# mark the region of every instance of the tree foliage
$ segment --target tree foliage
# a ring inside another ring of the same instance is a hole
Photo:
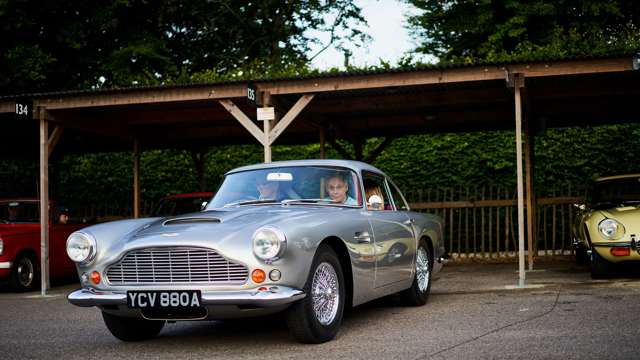
[[[334,46],[345,39],[356,42],[366,40],[366,35],[360,30],[366,23],[360,14],[360,8],[349,0],[300,0],[296,1],[262,0],[248,2],[229,0],[194,0],[190,1],[168,0],[99,0],[95,1],[73,0],[0,0],[0,30],[3,40],[0,44],[0,94],[100,87],[141,85],[191,81],[191,75],[204,72],[219,75],[243,68],[251,68],[257,71],[306,66],[310,46],[317,41],[314,33],[329,33]]]
[[[563,57],[577,55],[602,54],[607,52],[636,50],[640,48],[640,2],[633,0],[479,0],[475,1],[465,0],[406,0],[421,11],[408,19],[409,27],[419,44],[416,51],[437,56],[443,61],[468,62],[480,60],[497,61],[513,60],[536,57]]]

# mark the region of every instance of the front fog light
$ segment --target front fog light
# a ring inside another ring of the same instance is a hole
[[[617,240],[623,237],[625,233],[625,229],[623,225],[619,222],[614,219],[607,218],[603,220],[599,223],[598,228],[603,237],[607,239],[613,240]]]
[[[271,261],[276,259],[282,255],[286,247],[286,237],[282,231],[273,227],[263,227],[256,231],[253,236],[253,251],[256,257],[265,261]]]
[[[279,281],[281,278],[281,273],[279,270],[275,269],[274,269],[269,272],[269,277],[271,281]]]
[[[87,263],[91,261],[95,255],[96,251],[96,244],[95,239],[91,236],[85,233],[81,232],[76,232],[71,234],[67,240],[67,253],[70,259],[75,262],[80,263]]]

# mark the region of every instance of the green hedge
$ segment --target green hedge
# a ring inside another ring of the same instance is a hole
[[[515,141],[513,131],[435,134],[408,136],[395,139],[372,164],[387,172],[403,189],[454,188],[485,185],[515,187]],[[535,183],[538,193],[542,195],[564,189],[582,187],[595,177],[610,174],[640,172],[639,152],[640,124],[579,128],[551,129],[535,139]],[[104,154],[69,155],[52,162],[50,183],[52,196],[74,206],[91,203],[130,205],[132,196],[132,158],[130,153],[103,153]],[[198,190],[197,176],[190,152],[183,150],[155,150],[143,152],[141,158],[141,184],[143,201],[154,201],[165,195]],[[207,190],[215,190],[225,172],[238,166],[263,162],[262,146],[251,145],[212,147],[207,155],[205,170]],[[37,196],[38,161],[13,161],[0,161],[0,197]],[[295,146],[273,146],[273,160],[305,159],[318,158],[319,144]],[[375,147],[382,139],[370,139],[365,146],[365,153]],[[340,158],[339,154],[328,146],[327,157]]]

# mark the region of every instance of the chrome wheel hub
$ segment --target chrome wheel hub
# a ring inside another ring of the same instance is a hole
[[[416,263],[416,276],[418,287],[421,293],[427,290],[430,280],[429,258],[424,248],[420,247],[418,249]]]
[[[339,283],[337,274],[333,266],[323,261],[315,270],[312,282],[311,293],[313,310],[317,320],[323,325],[328,325],[333,322],[337,314],[340,300],[339,295]]]
[[[23,287],[27,287],[31,285],[34,277],[34,267],[32,262],[27,258],[23,258],[18,264],[17,273],[18,280]]]

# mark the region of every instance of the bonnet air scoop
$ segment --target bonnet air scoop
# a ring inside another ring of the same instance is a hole
[[[182,218],[176,218],[167,220],[163,222],[163,226],[180,225],[184,224],[207,223],[220,223],[221,219],[217,218],[207,217],[186,217]]]

